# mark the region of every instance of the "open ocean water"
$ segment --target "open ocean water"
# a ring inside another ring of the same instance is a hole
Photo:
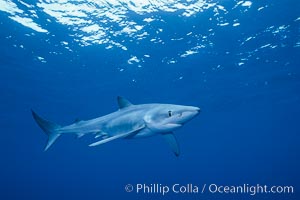
[[[296,0],[190,0],[184,1],[162,0],[37,0],[0,0],[0,109],[1,151],[0,172],[0,200],[16,199],[42,200],[65,199],[81,200],[86,199],[289,199],[299,199],[300,181],[300,50],[300,2]],[[158,136],[145,139],[127,140],[118,140],[96,147],[88,147],[89,136],[78,139],[70,135],[60,137],[47,152],[42,151],[48,138],[32,119],[31,108],[47,119],[63,125],[73,123],[75,119],[89,119],[108,114],[118,109],[116,99],[120,94],[134,103],[169,103],[201,107],[200,115],[175,132],[181,147],[181,154],[178,158],[174,156],[163,140]],[[242,192],[233,192],[239,185],[246,189]],[[264,192],[260,187],[267,186]]]

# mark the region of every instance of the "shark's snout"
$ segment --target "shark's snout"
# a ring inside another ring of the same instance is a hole
[[[190,114],[192,118],[193,117],[199,114],[200,112],[200,108],[198,107],[188,107],[190,108],[185,111],[189,116]]]
[[[183,112],[183,115],[187,117],[185,118],[190,118],[188,120],[192,119],[193,118],[199,114],[200,113],[200,109],[198,107],[197,109]]]
[[[201,109],[197,107],[196,108],[197,115],[200,113]]]
[[[196,107],[189,106],[182,110],[179,116],[177,123],[182,124],[184,124],[192,119],[197,116],[200,112],[200,108]]]
[[[197,112],[199,115],[199,113],[201,109],[198,107],[193,107],[195,112]]]

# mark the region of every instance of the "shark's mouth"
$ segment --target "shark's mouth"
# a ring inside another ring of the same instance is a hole
[[[169,123],[165,125],[167,128],[174,129],[180,128],[183,124],[173,123]]]

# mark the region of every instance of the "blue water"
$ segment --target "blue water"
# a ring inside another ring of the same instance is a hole
[[[295,0],[281,1],[181,1],[177,4],[171,1],[122,1],[109,3],[93,1],[6,1],[0,0],[0,7],[0,124],[1,136],[0,199],[176,199],[299,199],[300,139],[299,123],[300,109],[300,26],[299,2]],[[117,110],[116,98],[119,94],[136,103],[168,103],[197,106],[202,108],[201,114],[176,132],[181,148],[181,157],[175,157],[160,137],[132,140],[119,140],[94,148],[88,147],[88,139],[62,135],[47,152],[43,151],[47,138],[32,118],[30,108],[42,116],[63,125],[70,124],[76,119],[91,119]],[[249,185],[294,186],[294,194],[213,194],[208,191],[201,194],[202,184],[234,185],[251,184]],[[124,190],[125,184],[145,184],[169,185],[177,183],[182,185],[191,184],[199,186],[199,194],[160,194],[128,193]]]

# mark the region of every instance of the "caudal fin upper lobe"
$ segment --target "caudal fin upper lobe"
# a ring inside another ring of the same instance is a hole
[[[43,131],[48,135],[48,140],[45,149],[44,149],[45,151],[48,150],[51,145],[55,142],[57,138],[61,135],[58,130],[62,127],[61,126],[55,123],[49,121],[45,119],[44,119],[37,114],[32,110],[31,109],[33,117],[34,118],[36,122]]]

